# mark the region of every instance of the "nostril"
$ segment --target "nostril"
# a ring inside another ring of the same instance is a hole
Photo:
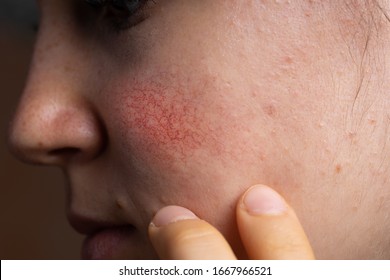
[[[54,149],[48,152],[49,155],[52,156],[65,158],[72,157],[81,152],[81,151],[79,148],[68,147],[64,148]]]

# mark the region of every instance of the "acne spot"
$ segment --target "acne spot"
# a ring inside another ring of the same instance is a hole
[[[340,164],[336,164],[335,168],[335,172],[336,174],[340,174],[342,170],[342,166]]]
[[[378,122],[374,119],[370,118],[368,121],[370,125],[375,126],[377,123]]]
[[[293,62],[293,58],[291,56],[287,56],[284,58],[284,62],[287,64],[292,64]]]
[[[264,104],[263,109],[264,113],[268,116],[272,118],[276,117],[277,115],[277,109],[275,104],[274,103],[270,103],[265,105]]]

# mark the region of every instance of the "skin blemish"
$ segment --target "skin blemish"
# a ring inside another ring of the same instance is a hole
[[[335,169],[335,173],[337,174],[341,173],[342,169],[342,166],[340,164],[336,164]]]
[[[267,116],[271,118],[275,118],[277,115],[277,110],[275,102],[271,102],[262,106],[264,112]]]
[[[373,126],[375,126],[377,123],[376,119],[371,118],[369,119],[368,120],[369,124]]]
[[[287,64],[292,64],[293,62],[293,58],[290,56],[286,56],[284,59],[284,63]]]
[[[248,122],[242,121],[264,114],[258,110],[248,111],[253,108],[253,103],[242,102],[242,98],[233,90],[218,81],[211,75],[204,75],[195,79],[179,79],[181,73],[163,72],[157,71],[149,74],[138,74],[130,80],[128,74],[121,79],[117,79],[109,85],[111,93],[107,100],[115,110],[115,114],[110,114],[111,122],[118,126],[117,133],[110,138],[119,140],[117,153],[126,153],[131,160],[126,163],[138,168],[148,166],[149,170],[154,166],[159,169],[163,166],[174,172],[181,172],[185,169],[198,169],[206,173],[210,170],[206,166],[231,166],[253,161],[262,149],[262,145],[253,146],[247,145],[250,136],[257,123],[252,121]],[[243,158],[242,154],[249,154],[252,156]],[[276,112],[271,107],[271,115]],[[137,170],[138,174],[145,171]]]
[[[125,86],[126,90],[121,96],[120,104],[121,104],[120,110],[122,129],[125,137],[138,152],[140,149],[156,160],[163,160],[184,159],[189,157],[198,151],[207,149],[209,153],[216,154],[220,154],[223,149],[222,142],[218,141],[217,136],[224,135],[221,127],[213,124],[213,114],[207,113],[204,109],[204,100],[198,97],[202,95],[201,89],[196,93],[189,93],[187,89],[171,86],[167,87],[157,82],[153,82],[143,83],[137,82],[130,86]]]
[[[158,140],[161,145],[166,145],[171,144],[176,145],[180,144],[192,149],[198,148],[204,139],[196,117],[197,113],[196,108],[192,107],[186,102],[182,100],[176,100],[176,102],[167,102],[163,95],[155,94],[152,89],[142,89],[127,103],[128,112],[132,112],[131,120],[136,128],[141,132],[148,132],[148,138]]]
[[[119,198],[117,200],[116,198],[115,204],[118,209],[124,209],[125,202],[123,201]]]

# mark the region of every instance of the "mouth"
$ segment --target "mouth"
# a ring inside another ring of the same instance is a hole
[[[157,257],[145,232],[137,228],[131,223],[127,223],[124,221],[106,221],[94,218],[90,218],[74,213],[68,213],[68,218],[70,223],[75,230],[81,234],[86,235],[81,251],[81,258],[93,260],[126,259],[132,260],[139,259],[156,259]]]
[[[82,259],[100,260],[115,259],[131,259],[135,258],[134,254],[139,251],[137,248],[139,244],[135,227],[131,225],[124,225],[122,226],[115,226],[101,229],[87,236],[83,243],[81,255]]]

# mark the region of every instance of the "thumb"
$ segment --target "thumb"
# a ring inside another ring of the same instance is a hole
[[[175,259],[188,260],[235,259],[235,256],[231,248],[225,239],[219,231],[205,221],[200,219],[188,209],[178,206],[168,206],[158,211],[149,227],[149,235],[152,243],[157,253],[161,259]]]

